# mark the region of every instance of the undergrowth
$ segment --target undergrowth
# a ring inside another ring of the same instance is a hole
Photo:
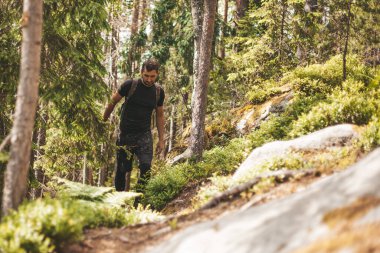
[[[93,187],[72,182],[66,180],[58,179],[60,185],[55,187],[58,190],[56,199],[46,198],[24,203],[19,207],[18,212],[14,211],[3,219],[0,225],[0,252],[13,253],[29,252],[33,253],[46,252],[58,252],[65,244],[79,240],[82,236],[83,229],[88,228],[93,228],[101,226],[112,227],[117,227],[160,219],[162,217],[156,212],[152,212],[148,207],[144,209],[140,206],[137,210],[133,208],[126,208],[126,203],[135,196],[131,193],[115,192],[109,188],[103,187]]]

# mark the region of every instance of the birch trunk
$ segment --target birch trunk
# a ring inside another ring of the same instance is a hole
[[[176,132],[176,123],[175,114],[176,110],[174,109],[176,108],[173,104],[171,107],[170,128],[169,141],[168,149],[168,153],[169,152],[172,150],[174,143],[175,136]]]
[[[14,118],[14,123],[11,132],[11,143],[10,156],[5,175],[2,211],[6,215],[12,209],[16,209],[22,201],[25,196],[27,185],[28,168],[30,160],[31,144],[32,133],[33,129],[38,97],[38,86],[40,70],[41,37],[42,33],[42,14],[43,0],[24,0],[23,9],[23,15],[21,20],[23,41],[22,40],[21,58],[20,79],[17,94],[16,108]]]
[[[38,130],[37,135],[37,146],[35,154],[35,161],[38,161],[44,154],[44,149],[42,148],[46,143],[46,127],[48,119],[48,116],[44,105],[42,103],[41,106],[41,124]],[[41,168],[34,165],[33,168],[34,175],[39,184],[43,184],[45,179],[44,172]],[[41,197],[42,197],[42,189],[43,188],[40,187],[33,189],[32,195],[34,199]]]

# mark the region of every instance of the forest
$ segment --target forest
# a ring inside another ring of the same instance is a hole
[[[191,238],[187,231],[196,231],[197,223],[229,229],[222,217],[238,210],[252,213],[251,220],[263,218],[276,209],[279,213],[266,228],[245,221],[246,235],[262,243],[254,246],[235,237],[241,247],[237,252],[347,252],[379,252],[380,214],[375,212],[372,223],[359,228],[352,223],[372,210],[380,210],[380,166],[368,160],[370,169],[365,175],[366,159],[375,159],[380,142],[380,0],[85,0],[0,0],[0,253],[43,252],[233,252],[231,248],[215,244],[224,240],[223,233],[212,232],[215,240],[208,246],[191,247],[204,244],[208,229],[200,226],[199,238]],[[114,184],[123,102],[117,104],[108,120],[104,120],[104,109],[115,101],[113,95],[126,80],[143,78],[145,69],[140,66],[149,59],[154,59],[160,64],[157,81],[166,95],[162,107],[155,106],[151,120],[153,147],[162,139],[165,145],[161,152],[154,150],[149,179],[140,191],[140,165],[134,158],[131,171],[125,178],[130,186],[124,191],[116,191]],[[286,208],[298,210],[294,194],[306,203],[315,198],[313,216],[296,215],[309,220],[316,218],[335,233],[331,241],[316,242],[317,233],[306,240],[299,231],[306,231],[299,219],[284,226]],[[320,181],[328,180],[318,195],[306,190]],[[274,247],[281,234],[277,227],[284,227],[283,237],[287,240]],[[163,132],[158,128],[163,107]],[[288,198],[288,203],[282,204],[281,198]],[[343,186],[353,186],[353,193]],[[270,238],[272,244],[262,245]]]

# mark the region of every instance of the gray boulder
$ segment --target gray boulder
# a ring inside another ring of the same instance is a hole
[[[327,214],[344,207],[349,206],[364,198],[380,199],[380,147],[356,164],[344,171],[325,178],[313,184],[305,190],[275,201],[226,215],[216,220],[206,222],[189,227],[161,245],[152,250],[151,253],[195,253],[215,252],[222,253],[285,253],[292,252],[311,244],[322,238],[327,238],[338,233],[324,221]],[[370,208],[364,208],[361,217],[357,218],[353,225],[354,229],[380,221],[380,201],[375,201]],[[349,245],[343,245],[335,252],[358,252]],[[297,147],[310,147],[306,142],[298,142]],[[313,143],[313,147],[325,146],[326,142]],[[317,252],[331,252],[333,251],[320,250]],[[362,242],[356,240],[357,245]],[[354,236],[351,240],[356,241]]]
[[[277,141],[265,144],[261,147],[254,149],[248,157],[239,167],[234,174],[233,179],[236,180],[259,168],[263,163],[272,159],[275,157],[283,155],[291,151],[298,150],[302,151],[323,149],[347,145],[351,140],[359,135],[354,129],[355,125],[345,124],[328,127],[305,136],[302,136],[293,140],[285,141]]]

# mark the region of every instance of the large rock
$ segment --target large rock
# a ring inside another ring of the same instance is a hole
[[[263,122],[272,114],[279,114],[285,111],[286,108],[291,101],[294,95],[287,87],[284,87],[283,90],[284,93],[269,100],[260,106],[256,106],[245,113],[241,119],[236,125],[236,131],[240,134],[245,134],[253,129],[258,128],[261,124]]]
[[[215,252],[222,253],[282,253],[293,252],[314,242],[318,250],[313,252],[378,252],[379,248],[370,247],[373,251],[359,251],[353,248],[354,244],[361,246],[365,244],[360,238],[367,238],[374,237],[372,243],[376,243],[379,234],[380,214],[380,147],[355,165],[340,173],[325,178],[313,184],[303,192],[299,192],[285,198],[238,212],[227,215],[216,220],[195,225],[181,232],[168,241],[151,251],[151,253],[195,253]],[[329,244],[317,243],[321,237],[328,238],[332,236],[343,236],[345,232],[335,232],[336,228],[331,227],[326,218],[334,220],[334,212],[342,215],[335,220],[351,217],[353,221],[352,230],[357,230],[355,236],[348,236],[349,240],[338,239],[329,245],[334,245],[335,250],[321,249]],[[344,208],[365,199],[370,200],[369,205],[360,208],[360,205],[354,204],[354,208],[347,213]],[[371,231],[371,233],[362,233],[359,231]],[[363,226],[367,226],[368,230],[362,230]],[[305,143],[299,143],[299,146],[305,146]],[[338,241],[341,245],[335,245]]]
[[[325,149],[331,147],[343,146],[345,145],[358,135],[354,125],[346,124],[332,126],[298,138],[293,140],[285,141],[277,141],[266,144],[261,147],[254,149],[248,157],[239,167],[232,178],[236,180],[259,168],[263,163],[272,159],[275,157],[283,155],[290,151],[297,150],[301,151],[304,150],[310,150]]]

